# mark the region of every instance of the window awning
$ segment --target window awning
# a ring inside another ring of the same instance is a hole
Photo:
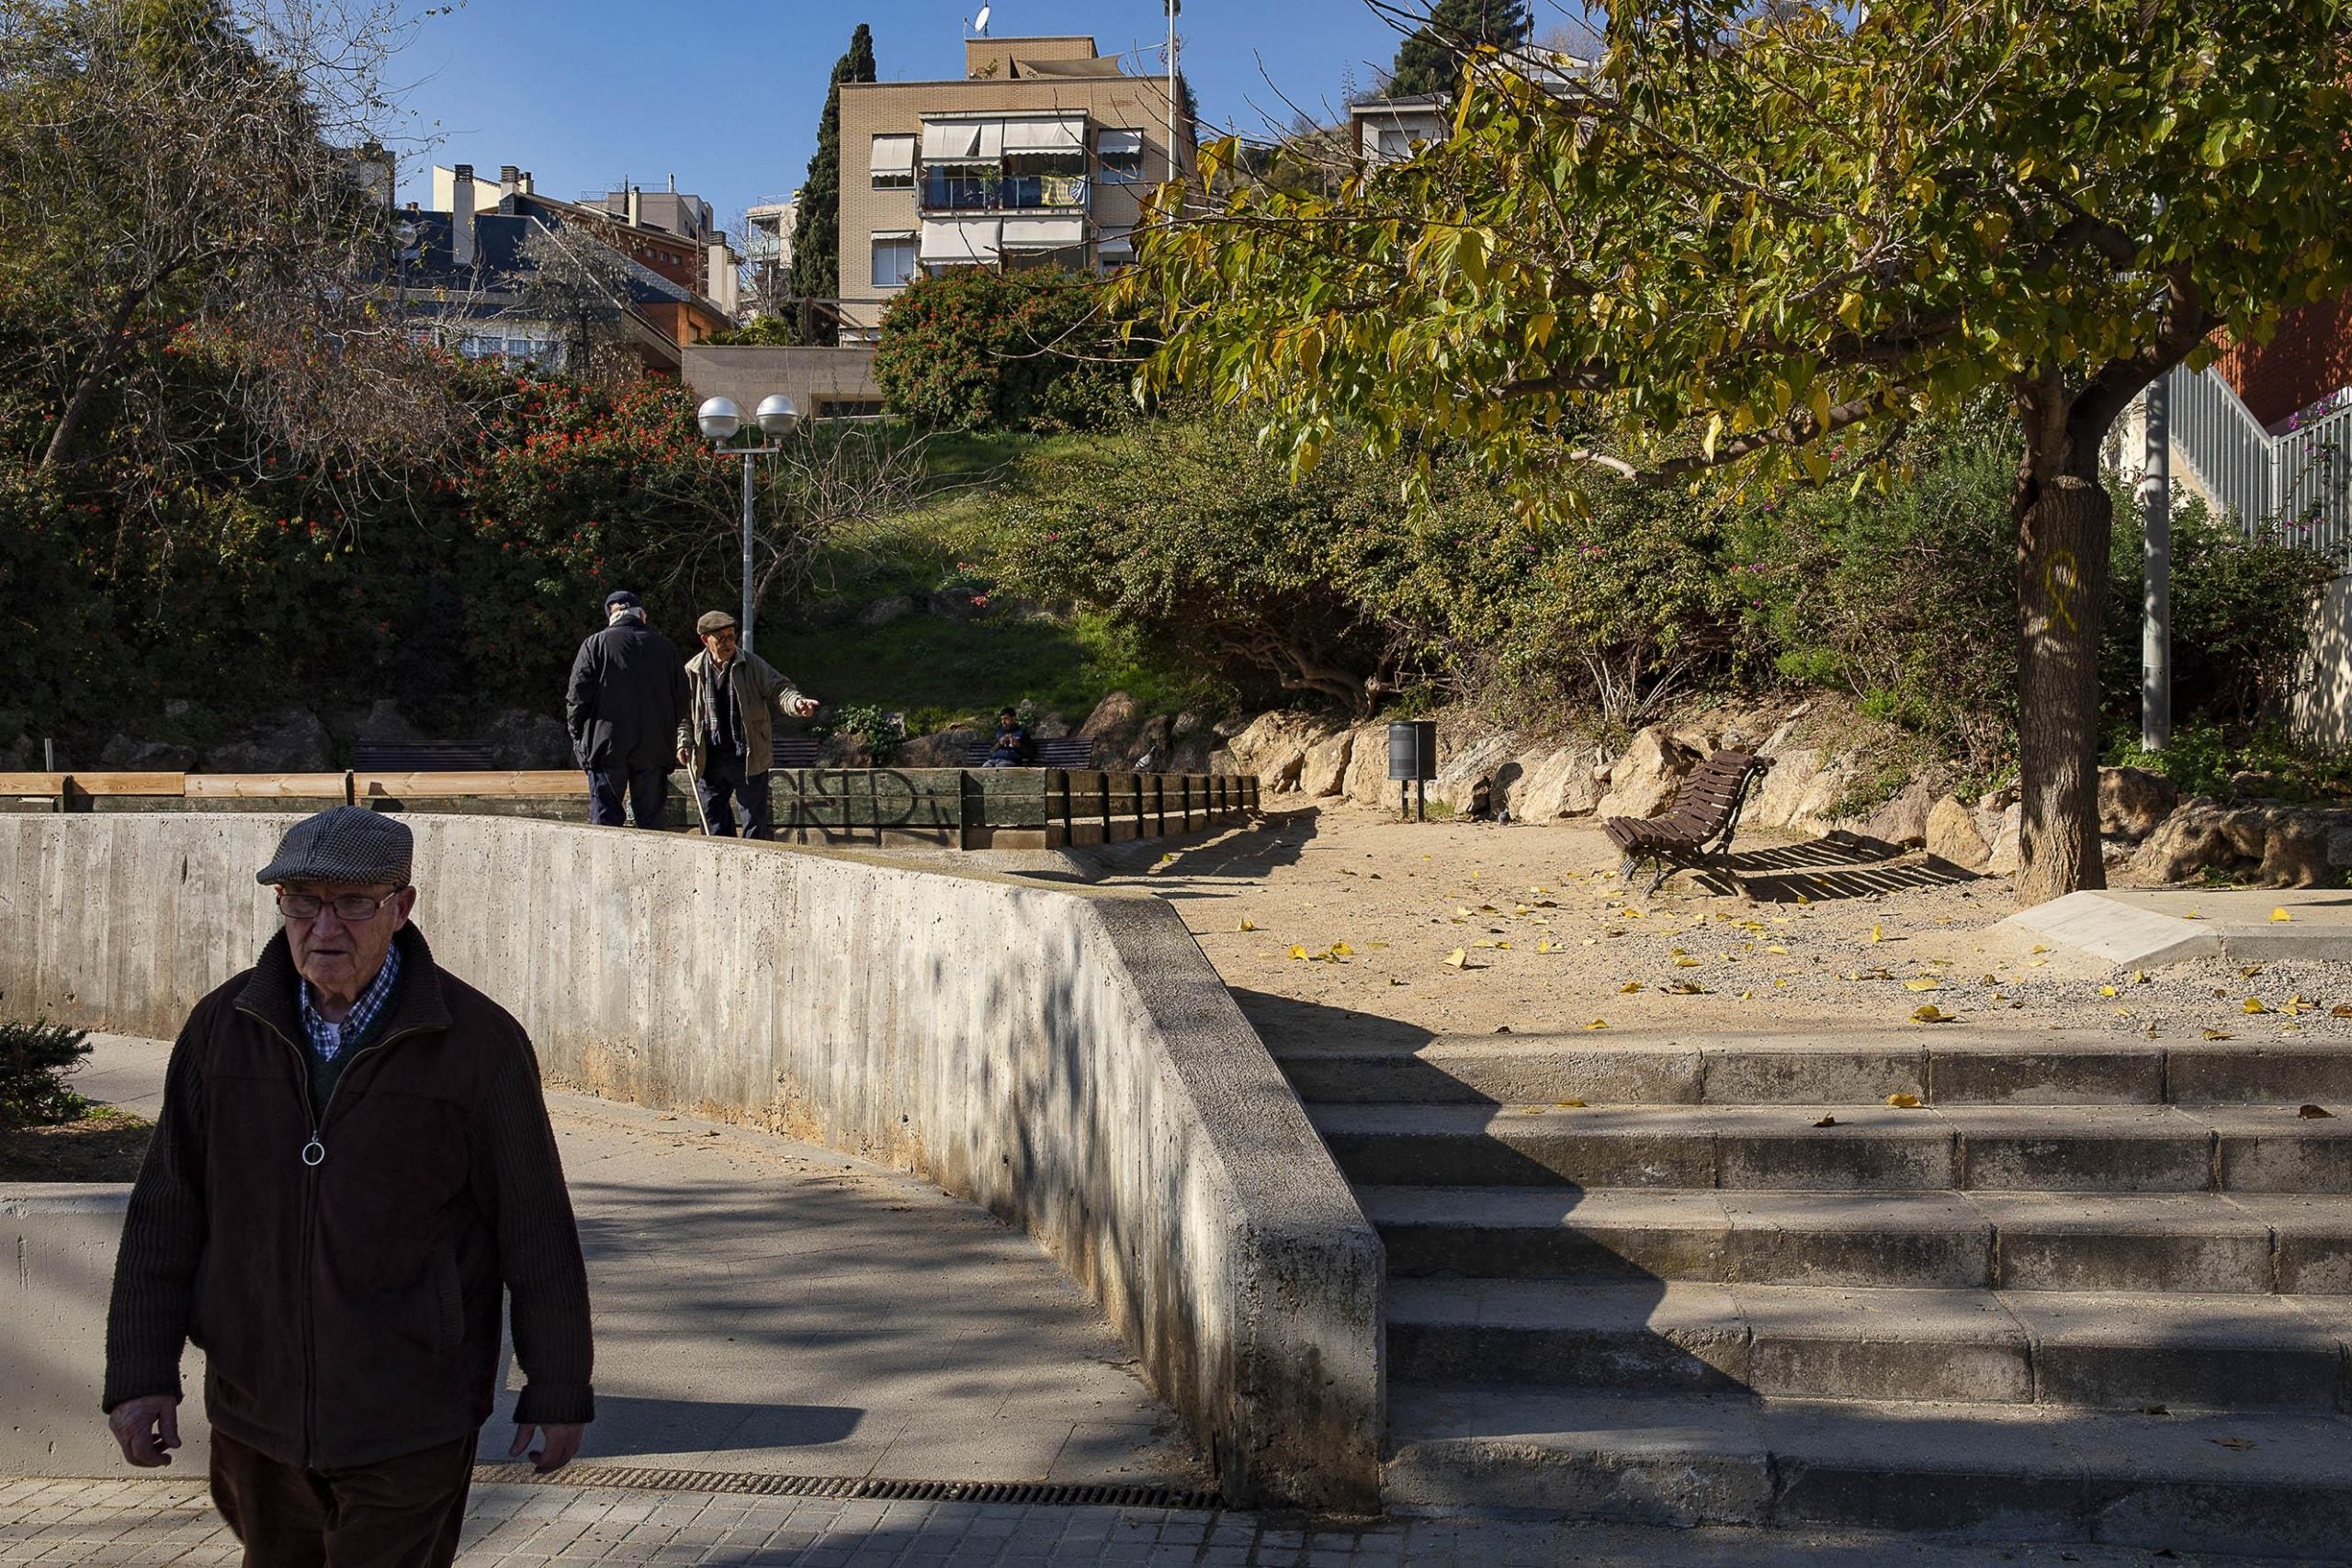
[[[998,120],[924,122],[921,152],[925,162],[947,162],[997,159],[1002,154],[1004,124]]]
[[[874,136],[872,142],[871,173],[876,175],[911,175],[915,164],[917,138],[911,135],[891,134]]]
[[[1059,117],[1011,119],[1003,123],[1002,147],[1005,153],[1083,153],[1085,147],[1085,121],[1083,116],[1075,115]]]
[[[1143,150],[1143,132],[1139,130],[1123,130],[1106,129],[1098,133],[1097,149],[1099,153],[1105,156],[1119,155],[1140,155]]]
[[[1002,221],[1001,245],[1006,250],[1050,250],[1079,247],[1086,241],[1084,220],[1080,217],[1006,217]]]
[[[919,259],[926,265],[973,265],[993,263],[1000,254],[1000,220],[993,219],[925,220],[922,228]]]

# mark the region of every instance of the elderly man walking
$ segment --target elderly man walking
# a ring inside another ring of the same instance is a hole
[[[591,823],[621,827],[625,793],[639,828],[655,829],[662,825],[668,794],[668,751],[686,698],[675,645],[646,626],[645,611],[635,593],[618,590],[605,598],[606,628],[582,641],[567,686],[566,716],[577,757],[589,777]]]
[[[526,1377],[510,1458],[540,1437],[537,1468],[551,1472],[571,1460],[593,1415],[591,1322],[582,1256],[528,1037],[507,1011],[438,965],[414,925],[411,831],[396,819],[346,806],[304,819],[290,829],[257,881],[275,886],[282,925],[252,967],[198,1002],[172,1049],[158,1122],[128,1207],[108,1315],[105,1406],[112,1431],[131,1465],[165,1466],[176,1446],[183,1342],[206,1350],[211,1495],[255,1568],[447,1568],[459,1540],[479,1427],[491,1413],[501,1360],[501,1292],[510,1296],[514,1353]]]
[[[676,733],[677,759],[693,779],[706,833],[711,836],[739,836],[751,838],[770,838],[769,776],[773,757],[773,717],[813,716],[820,704],[798,692],[786,678],[754,654],[739,650],[737,620],[722,610],[701,615],[695,627],[705,650],[684,665],[689,701]]]

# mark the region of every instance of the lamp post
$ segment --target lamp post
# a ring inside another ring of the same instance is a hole
[[[741,599],[739,624],[740,646],[745,653],[752,651],[755,587],[754,547],[754,461],[758,457],[781,452],[781,445],[755,446],[732,449],[742,457],[741,523]],[[703,401],[697,412],[697,423],[704,434],[721,452],[744,424],[741,412],[733,400],[720,395]],[[752,416],[759,430],[778,443],[797,425],[800,414],[789,399],[779,393],[764,398]]]
[[[1166,0],[1168,29],[1168,136],[1169,180],[1171,185],[1181,177],[1177,156],[1177,130],[1179,108],[1179,81],[1177,18],[1181,11],[1181,0]]]

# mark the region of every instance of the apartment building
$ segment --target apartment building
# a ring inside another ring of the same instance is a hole
[[[968,39],[964,80],[843,84],[841,90],[841,311],[843,342],[871,341],[888,300],[918,276],[964,265],[1009,266],[1051,263],[1110,270],[1129,263],[1143,197],[1171,172],[1168,77],[1129,73],[1116,57],[1102,57],[1088,36]],[[1173,167],[1188,175],[1193,165],[1193,128],[1179,108]]]

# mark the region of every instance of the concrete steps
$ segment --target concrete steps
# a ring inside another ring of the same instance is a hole
[[[2106,1410],[2173,1409],[2352,1410],[2346,1371],[2352,1303],[2337,1297],[2219,1296],[1690,1283],[1394,1280],[1388,1295],[1390,1376],[1400,1382],[1547,1383],[1629,1392],[1750,1393],[1768,1397],[1869,1400],[1898,1388],[1915,1399],[1974,1404],[2067,1405]]]
[[[1828,1190],[1984,1190],[2181,1193],[2211,1190],[2310,1194],[2352,1194],[2352,1116],[2304,1121],[2295,1106],[1943,1106],[1898,1111],[1882,1105],[1597,1105],[1580,1108],[1353,1104],[1311,1104],[1309,1113],[1342,1169],[1356,1184],[1387,1186],[1576,1186]]]
[[[1728,1284],[1874,1286],[1917,1289],[2324,1294],[2352,1292],[2352,1198],[2212,1193],[2130,1196],[1983,1192],[1826,1191],[1786,1192],[1636,1189],[1364,1187],[1358,1197],[1385,1242],[1391,1276],[1604,1280],[1631,1279]]]
[[[1521,1391],[1412,1384],[1391,1392],[1387,1495],[1396,1506],[1515,1507],[1609,1521],[1887,1529],[2338,1560],[2352,1539],[2352,1420],[2337,1416],[2270,1412],[2188,1416],[2103,1414],[2028,1405],[1947,1405],[1894,1395],[1883,1403],[1820,1402],[1700,1395],[1630,1397],[1570,1390]]]
[[[1919,1029],[1691,1038],[1596,1032],[1273,1047],[1386,1245],[1391,1501],[1418,1506],[1518,1506],[1614,1520],[1914,1529],[2288,1555],[2343,1555],[2352,1526],[2352,1046]]]
[[[1840,1034],[1764,1033],[1708,1037],[1596,1033],[1442,1036],[1426,1042],[1274,1047],[1278,1062],[1304,1100],[1325,1102],[1544,1103],[1576,1098],[1596,1104],[1879,1104],[1891,1095],[1910,1094],[1941,1105],[2254,1104],[2352,1101],[2352,1049],[2283,1041],[2153,1042],[2053,1032],[1960,1032],[1914,1026],[1906,1030]]]

